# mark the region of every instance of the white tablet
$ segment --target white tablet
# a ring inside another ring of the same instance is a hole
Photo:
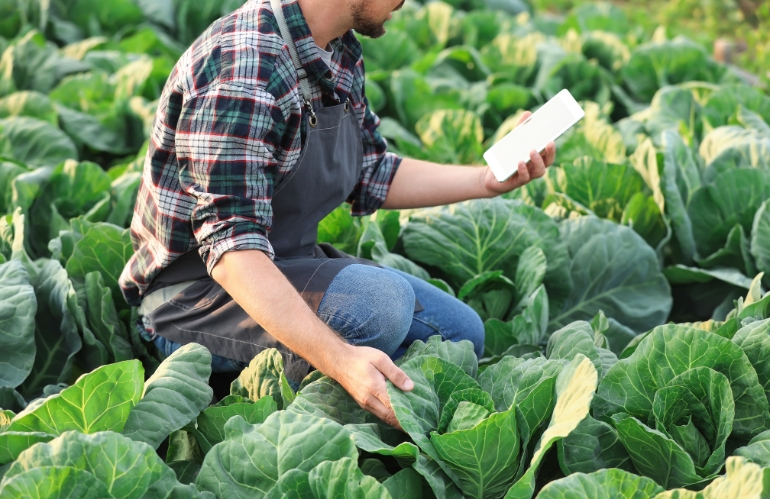
[[[536,150],[542,152],[550,141],[554,141],[576,123],[586,115],[568,90],[564,89],[542,106],[525,121],[510,132],[501,140],[484,153],[484,157],[498,181],[502,182],[517,172],[519,161],[529,162],[529,151]]]

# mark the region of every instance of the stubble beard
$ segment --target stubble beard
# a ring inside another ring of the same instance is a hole
[[[385,24],[386,20],[373,20],[367,16],[367,7],[372,0],[359,0],[351,4],[351,14],[353,22],[353,28],[357,33],[370,38],[378,38],[384,35],[386,32]],[[404,2],[402,2],[396,10],[400,9]]]
[[[352,12],[353,28],[357,33],[370,38],[379,38],[385,34],[386,30],[384,25],[386,21],[375,21],[366,17],[364,6],[366,2],[359,2]]]

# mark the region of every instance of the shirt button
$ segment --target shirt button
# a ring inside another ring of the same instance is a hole
[[[332,74],[331,72],[327,72],[325,75],[325,77],[327,80],[331,80],[332,78]]]

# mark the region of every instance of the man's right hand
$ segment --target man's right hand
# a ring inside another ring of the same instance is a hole
[[[386,377],[398,388],[407,391],[413,390],[414,384],[403,371],[396,366],[386,353],[372,348],[349,345],[317,317],[286,278],[263,252],[258,250],[237,250],[224,253],[214,268],[211,275],[240,306],[259,324],[283,344],[342,385],[360,406],[394,427],[400,427],[391,406],[386,387]]]
[[[414,384],[404,371],[397,367],[387,354],[379,350],[370,347],[346,345],[334,373],[327,373],[340,383],[358,404],[365,410],[375,415],[386,423],[397,428],[401,429],[390,402],[387,390],[386,379],[391,381],[396,387],[404,391],[410,391],[414,388]]]

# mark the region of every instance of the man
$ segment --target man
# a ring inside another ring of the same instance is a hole
[[[364,409],[397,426],[386,391],[386,378],[405,391],[414,384],[393,362],[412,341],[440,334],[449,341],[471,340],[478,355],[483,351],[483,324],[470,307],[417,278],[342,254],[332,247],[315,245],[318,222],[343,201],[350,201],[354,215],[367,215],[377,210],[425,207],[499,195],[542,175],[554,159],[555,147],[551,142],[541,156],[535,152],[510,180],[499,184],[488,168],[439,165],[395,156],[377,131],[379,120],[366,105],[361,47],[351,30],[368,37],[381,36],[392,13],[404,3],[399,0],[249,0],[241,9],[215,22],[182,56],[166,84],[160,100],[131,228],[134,253],[119,280],[127,302],[139,307],[141,333],[167,356],[181,345],[195,340],[212,350],[214,370],[238,370],[263,348],[276,347],[283,353],[287,376],[298,383],[309,370],[308,363],[338,381]]]

